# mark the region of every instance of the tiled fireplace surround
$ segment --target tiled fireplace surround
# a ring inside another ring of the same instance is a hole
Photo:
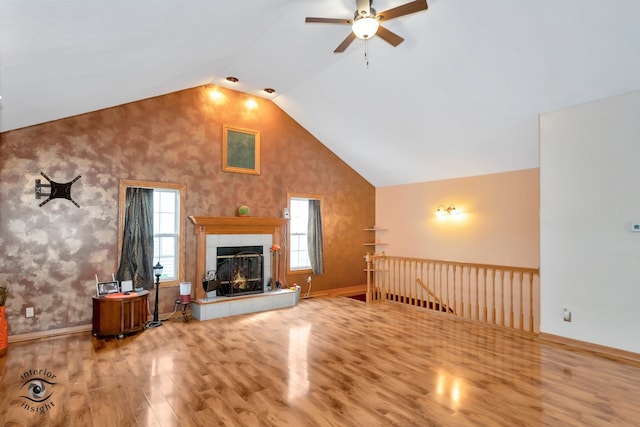
[[[274,243],[281,246],[281,238],[286,219],[280,218],[232,217],[193,217],[189,217],[194,225],[197,237],[196,260],[196,276],[199,282],[195,284],[195,300],[192,306],[192,316],[199,320],[205,320],[241,314],[294,306],[297,302],[299,296],[296,292],[287,289],[244,296],[228,297],[216,297],[208,298],[203,289],[201,280],[207,271],[215,269],[217,251],[217,247],[234,246],[263,246],[264,250],[264,285],[265,289],[272,275],[272,262],[273,258],[270,249]]]

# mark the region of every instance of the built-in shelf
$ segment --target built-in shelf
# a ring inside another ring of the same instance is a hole
[[[376,253],[376,247],[379,246],[383,246],[387,245],[387,243],[378,241],[376,235],[377,232],[380,232],[387,231],[387,229],[376,226],[371,227],[362,229],[365,231],[374,233],[373,238],[374,242],[367,242],[363,243],[363,246],[372,247],[374,248],[374,253]]]

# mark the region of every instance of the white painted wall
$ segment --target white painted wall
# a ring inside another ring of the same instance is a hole
[[[640,222],[640,91],[540,114],[540,192],[541,332],[640,353],[640,233],[630,233],[630,222]],[[562,312],[565,307],[572,311],[572,323],[562,321]]]

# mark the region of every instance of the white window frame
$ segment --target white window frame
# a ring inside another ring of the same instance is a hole
[[[158,188],[153,188],[153,207],[154,211],[153,216],[154,262],[159,262],[164,267],[160,279],[161,282],[172,281],[177,281],[179,272],[177,267],[180,265],[179,242],[180,206],[180,192],[174,189]],[[167,221],[161,220],[161,216],[167,216],[173,214],[173,220],[171,226],[171,230],[165,230],[165,232],[161,232],[160,227],[167,224]],[[172,206],[168,206],[162,200],[162,194],[171,194],[173,197]],[[170,243],[171,248],[166,248],[162,241],[167,239],[174,240]],[[173,265],[172,273],[170,276],[168,266]]]
[[[177,233],[177,247],[175,251],[175,278],[165,278],[164,270],[159,282],[161,287],[178,285],[185,278],[185,254],[186,250],[185,245],[185,210],[186,186],[183,184],[146,181],[127,180],[121,179],[119,187],[119,203],[118,226],[118,252],[115,260],[119,260],[121,255],[126,201],[126,189],[130,187],[145,188],[156,190],[165,190],[178,192],[177,202],[178,204],[176,215]],[[154,245],[154,255],[153,266],[158,262],[156,250]],[[154,231],[154,243],[157,236]],[[155,221],[155,211],[154,213],[154,223]]]
[[[321,204],[323,203],[323,197],[319,195],[301,194],[288,194],[288,207],[290,215],[289,227],[287,235],[287,255],[288,259],[287,266],[287,274],[306,274],[311,273],[312,270],[308,254],[308,246],[307,249],[307,265],[292,265],[294,256],[292,254],[293,247],[292,242],[293,237],[299,238],[303,237],[305,241],[304,244],[307,245],[307,230],[305,229],[303,233],[299,233],[294,230],[296,210],[292,205],[292,201],[304,201],[308,204],[308,200],[320,200]],[[307,211],[307,222],[308,220],[308,209]],[[296,257],[297,260],[300,257]]]
[[[306,219],[308,220],[308,208],[309,198],[291,197],[289,200],[290,224],[289,229],[289,266],[290,271],[305,271],[311,269],[311,265],[308,252],[307,236],[306,223],[303,231],[299,230],[297,226],[303,221],[302,214],[304,214],[305,209],[296,205],[306,203]],[[306,258],[306,263],[303,262]]]

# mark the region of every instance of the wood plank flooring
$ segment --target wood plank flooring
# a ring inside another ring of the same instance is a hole
[[[0,426],[547,426],[640,426],[640,365],[568,348],[521,335],[391,303],[371,305],[352,299],[340,297],[303,300],[294,308],[200,322],[166,321],[163,326],[121,339],[97,339],[86,333],[11,344],[7,355],[0,359]],[[35,376],[50,382],[34,389]],[[47,370],[31,376],[29,370]],[[35,402],[21,396],[35,396]]]

